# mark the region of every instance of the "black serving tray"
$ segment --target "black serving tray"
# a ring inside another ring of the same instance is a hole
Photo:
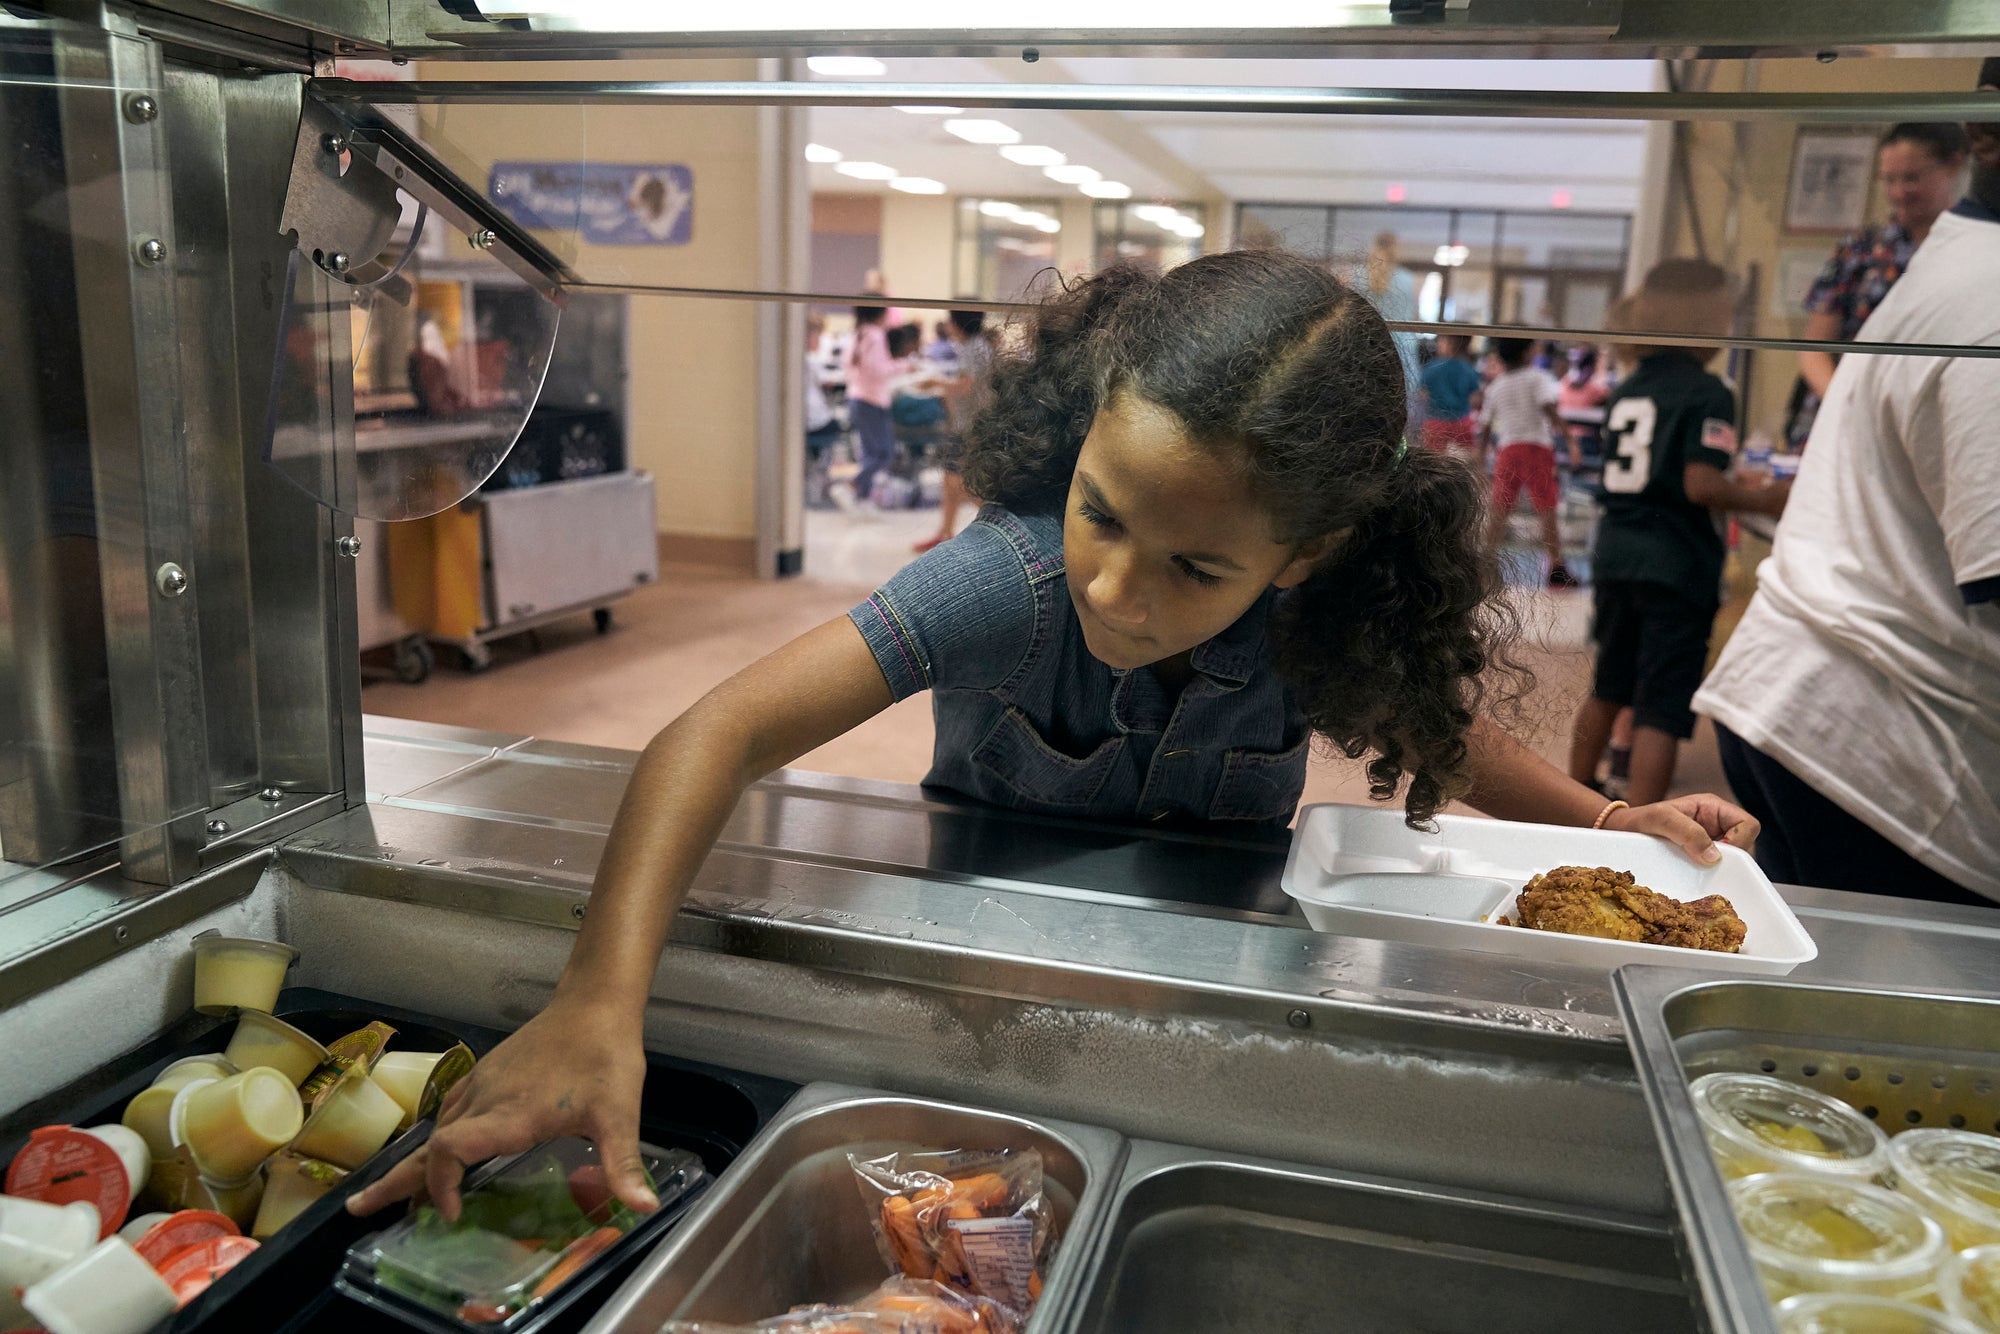
[[[249,1329],[287,1334],[400,1334],[410,1327],[333,1292],[332,1281],[351,1245],[400,1216],[393,1208],[366,1220],[346,1213],[345,1198],[376,1180],[426,1140],[433,1126],[426,1120],[398,1137],[168,1321],[153,1334],[232,1334]],[[764,1077],[648,1053],[648,1075],[642,1095],[641,1139],[662,1148],[685,1148],[699,1155],[712,1177],[720,1175],[798,1087]],[[186,1056],[220,1052],[227,1044],[235,1020],[192,1014],[161,1036],[0,1121],[0,1164],[11,1160],[33,1129],[48,1124],[95,1125],[120,1119],[125,1103],[167,1065]],[[274,1007],[275,1014],[324,1043],[380,1019],[398,1030],[388,1050],[438,1050],[462,1041],[482,1060],[506,1033],[310,988],[287,988]],[[537,1334],[564,1334],[581,1328],[598,1303],[585,1295],[610,1293],[635,1268],[644,1251],[634,1247],[613,1261],[589,1267],[536,1327]]]

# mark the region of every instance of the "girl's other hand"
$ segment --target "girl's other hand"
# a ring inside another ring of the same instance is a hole
[[[616,1197],[638,1212],[652,1212],[659,1202],[645,1182],[637,1135],[645,1065],[639,1016],[587,1003],[567,1003],[560,998],[493,1049],[449,1096],[428,1142],[377,1182],[348,1200],[349,1212],[364,1216],[400,1199],[431,1200],[450,1221],[460,1210],[459,1186],[467,1168],[495,1156],[524,1150],[553,1138],[580,1135],[594,1141]]]
[[[1604,828],[1650,833],[1679,845],[1695,861],[1710,866],[1721,859],[1721,851],[1713,846],[1716,839],[1750,852],[1762,826],[1748,812],[1714,794],[1702,793],[1674,798],[1653,804],[1616,810],[1605,821]]]

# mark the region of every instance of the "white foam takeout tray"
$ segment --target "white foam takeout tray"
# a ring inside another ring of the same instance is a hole
[[[1782,976],[1818,954],[1812,939],[1748,853],[1723,844],[1721,863],[1703,868],[1675,845],[1648,835],[1443,815],[1435,834],[1409,829],[1399,808],[1316,803],[1299,814],[1282,883],[1316,931],[1506,954],[1607,968],[1644,962]],[[1721,893],[1747,925],[1742,950],[1731,954],[1499,926],[1497,918],[1514,916],[1517,892],[1534,875],[1560,865],[1604,866],[1633,873],[1638,883],[1682,902]]]

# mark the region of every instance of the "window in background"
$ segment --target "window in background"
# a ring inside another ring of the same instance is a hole
[[[1363,205],[1322,206],[1260,203],[1238,205],[1237,240],[1243,246],[1279,246],[1329,263],[1346,281],[1360,282],[1379,238],[1393,236],[1394,264],[1408,274],[1418,319],[1441,322],[1550,324],[1565,327],[1598,328],[1623,282],[1631,220],[1625,215],[1444,210]]]
[[[1032,299],[1041,276],[1054,268],[1057,256],[1057,235],[1061,229],[1059,202],[1053,199],[1001,199],[962,197],[958,200],[954,262],[954,295],[971,298],[1007,301]]]
[[[1201,204],[1144,202],[1099,202],[1093,210],[1097,269],[1102,269],[1123,261],[1161,270],[1182,264],[1204,253],[1207,224],[1207,208]]]

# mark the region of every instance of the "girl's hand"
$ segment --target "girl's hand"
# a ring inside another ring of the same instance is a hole
[[[1616,809],[1605,821],[1604,828],[1645,832],[1677,844],[1696,861],[1709,866],[1721,860],[1721,852],[1713,844],[1717,839],[1750,852],[1761,827],[1758,821],[1745,811],[1713,794],[1701,793],[1638,807]]]
[[[459,1185],[467,1168],[494,1156],[524,1150],[552,1138],[581,1134],[594,1141],[614,1194],[634,1211],[651,1212],[659,1203],[643,1178],[637,1133],[645,1067],[639,1017],[608,1006],[564,1002],[560,998],[493,1049],[450,1094],[427,1143],[374,1184],[347,1201],[349,1212],[364,1216],[398,1200],[430,1198],[449,1221],[460,1211]]]

